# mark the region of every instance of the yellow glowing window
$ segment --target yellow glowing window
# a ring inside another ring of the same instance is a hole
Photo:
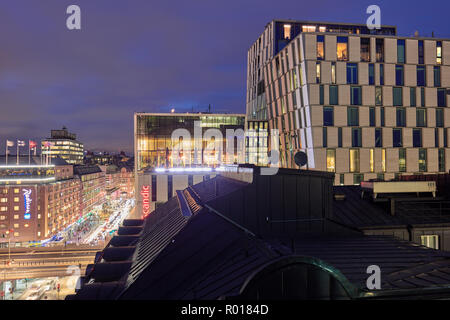
[[[19,224],[14,224],[14,228],[19,228]]]
[[[327,150],[327,171],[330,172],[336,172],[336,151],[331,149],[332,150]]]
[[[370,159],[369,157],[370,165],[370,172],[372,172],[372,174],[375,170],[374,169],[374,149],[370,149]]]
[[[359,172],[360,170],[360,166],[359,149],[351,149],[350,152],[350,172],[354,173],[355,172]]]
[[[284,27],[284,39],[290,39],[291,37],[291,25],[289,24],[285,24]]]
[[[382,149],[382,158],[381,162],[382,166],[382,171],[385,172],[386,172],[386,149]]]
[[[14,232],[14,236],[17,237],[20,235],[19,232]]]
[[[0,201],[2,203],[6,203],[8,199],[6,198],[1,198]]]
[[[314,26],[302,26],[302,31],[305,32],[314,32],[316,31],[316,27]]]
[[[14,211],[19,211],[20,210],[19,206],[14,206]]]
[[[17,188],[15,188],[14,191],[15,194],[18,194],[19,193],[19,189]]]
[[[14,202],[19,202],[19,197],[14,197]]]
[[[0,220],[6,220],[6,216],[0,216]]]
[[[15,220],[19,219],[19,215],[14,215],[14,219],[17,219]]]
[[[347,61],[348,59],[348,40],[345,38],[338,37],[337,48],[337,60],[343,61]]]
[[[325,26],[321,26],[320,28],[319,26],[319,32],[326,32],[326,27]]]

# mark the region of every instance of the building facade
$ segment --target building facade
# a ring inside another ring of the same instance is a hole
[[[245,114],[227,114],[193,113],[180,114],[174,113],[166,114],[136,113],[134,117],[135,131],[135,178],[136,209],[143,217],[151,212],[160,204],[164,203],[175,195],[177,190],[181,190],[216,175],[213,170],[222,164],[233,163],[243,163],[245,159]],[[242,130],[242,138],[235,138],[232,154],[226,155],[227,145],[227,130],[235,130]],[[188,139],[172,140],[172,133],[177,129],[185,130],[188,135]],[[208,134],[208,129],[218,129],[221,134],[220,138]],[[190,152],[176,149],[183,143],[187,143]],[[179,152],[180,163],[176,163],[173,152]],[[199,146],[201,152],[195,153],[195,146]],[[200,137],[195,137],[199,131]]]
[[[365,25],[316,23],[287,21],[272,21],[258,40],[253,44],[248,53],[247,108],[247,119],[268,120],[269,130],[278,129],[280,133],[280,167],[297,168],[294,162],[295,152],[304,151],[308,156],[308,168],[336,173],[335,185],[357,184],[364,180],[377,179],[392,179],[399,175],[421,174],[447,172],[450,168],[450,157],[448,145],[448,128],[450,124],[450,115],[447,102],[450,85],[450,39],[445,39],[396,36],[396,27],[383,27],[379,30],[369,31]]]
[[[80,191],[81,193],[81,211],[83,215],[89,214],[95,210],[99,210],[103,204],[106,200],[106,183],[105,172],[102,171],[99,166],[93,165],[76,165],[73,170],[75,175],[79,178],[81,185]]]
[[[67,128],[65,126],[60,130],[51,130],[51,138],[46,139],[41,141],[41,146],[42,154],[52,159],[58,157],[62,158],[70,164],[83,164],[84,148],[83,143],[76,140],[76,134],[68,132]]]
[[[52,160],[51,165],[40,164],[38,157],[33,157],[30,165],[27,157],[20,157],[20,165],[0,165],[0,247],[10,246],[26,246],[47,239],[65,228],[77,220],[81,216],[80,205],[80,181],[73,174],[73,166],[58,158]]]

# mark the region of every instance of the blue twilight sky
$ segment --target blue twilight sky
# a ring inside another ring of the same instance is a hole
[[[436,37],[450,37],[450,0],[409,1],[319,0],[312,1],[290,0],[175,0],[169,1],[137,0],[1,0],[0,8],[0,154],[4,154],[5,138],[40,139],[48,136],[52,128],[68,127],[70,131],[75,132],[88,150],[133,151],[133,111],[168,112],[172,106],[178,111],[205,111],[210,103],[214,112],[245,112],[246,52],[271,19],[291,19],[359,23],[366,23],[366,8],[372,4],[380,5],[382,12],[382,24],[397,25],[399,35],[412,35],[416,29],[421,35],[428,36],[434,31]],[[82,12],[82,31],[69,31],[66,27],[66,8],[72,4],[80,5]]]

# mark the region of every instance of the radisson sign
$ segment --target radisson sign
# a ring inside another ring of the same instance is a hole
[[[24,217],[25,220],[30,220],[31,218],[31,213],[30,215],[31,210],[31,206],[32,200],[31,196],[32,190],[30,189],[23,189],[24,203],[25,212]]]

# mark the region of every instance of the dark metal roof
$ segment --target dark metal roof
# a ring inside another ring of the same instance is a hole
[[[450,223],[450,202],[440,199],[433,200],[427,199],[428,200],[405,198],[397,198],[395,202],[395,214],[391,215],[389,206],[389,202],[373,202],[372,199],[366,197],[362,200],[361,193],[361,188],[358,186],[344,186],[340,187],[334,187],[334,193],[337,194],[345,195],[345,200],[333,200],[333,220],[346,225],[358,228],[375,227],[404,227],[408,225],[433,225]]]
[[[99,166],[95,165],[75,165],[74,168],[74,174],[82,176],[83,175],[98,173],[102,172],[102,171]]]

